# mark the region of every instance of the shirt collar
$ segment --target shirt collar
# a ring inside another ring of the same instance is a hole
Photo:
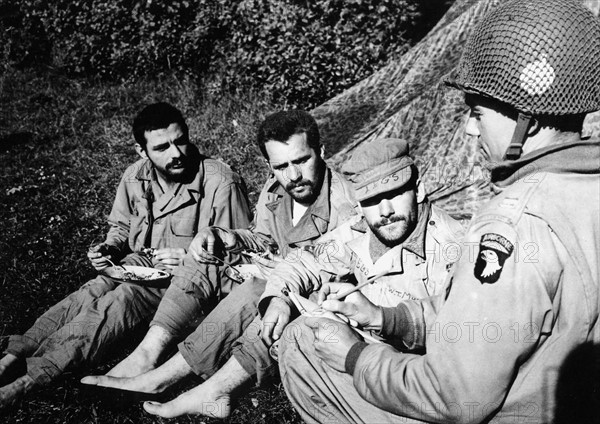
[[[190,201],[198,201],[203,195],[203,186],[201,183],[204,177],[204,158],[200,157],[199,165],[193,181],[187,184],[181,183],[175,186],[169,191],[164,193],[159,189],[159,185],[154,167],[151,161],[148,159],[143,160],[137,173],[136,178],[141,181],[149,181],[145,190],[144,196],[156,209],[158,217],[168,213],[178,208],[182,205]]]
[[[423,259],[425,259],[425,239],[427,226],[431,213],[431,205],[427,199],[419,205],[418,208],[419,219],[415,228],[407,240],[404,241],[403,246],[406,249],[417,255]]]

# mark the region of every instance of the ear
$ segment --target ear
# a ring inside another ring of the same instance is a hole
[[[417,182],[416,193],[417,203],[421,203],[425,200],[426,194],[424,186],[420,179]]]
[[[144,150],[140,144],[136,143],[135,144],[135,149],[138,154],[141,158],[146,159],[148,158],[146,151]]]

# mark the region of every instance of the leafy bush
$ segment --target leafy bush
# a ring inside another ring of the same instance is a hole
[[[177,0],[166,2],[148,0],[0,0],[0,9],[11,10],[10,17],[0,19],[4,38],[18,46],[13,49],[13,59],[25,62],[47,60],[75,75],[91,75],[110,80],[127,80],[156,76],[173,72],[216,81],[221,88],[265,90],[296,105],[306,107],[314,105],[352,85],[407,48],[408,43],[405,33],[413,32],[419,23],[419,0],[411,0]]]
[[[236,11],[236,18],[231,24],[231,40],[224,55],[224,60],[229,66],[225,68],[224,76],[226,83],[231,84],[237,81],[243,86],[257,85],[275,93],[285,93],[287,100],[294,104],[318,103],[323,101],[367,76],[393,56],[406,50],[407,42],[404,38],[404,31],[416,21],[417,13],[416,2],[401,0],[340,0],[302,1],[244,0]]]

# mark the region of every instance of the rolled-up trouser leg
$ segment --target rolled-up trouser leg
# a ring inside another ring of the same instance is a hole
[[[177,268],[173,271],[170,285],[150,325],[157,325],[164,329],[177,338],[185,337],[197,327],[207,313],[211,311],[220,300],[231,291],[232,287],[240,284],[227,277],[226,267],[213,264],[208,264],[196,261],[189,253]],[[229,263],[237,263],[241,261],[239,255],[228,255],[226,259]]]
[[[39,347],[42,342],[48,337],[60,329],[100,297],[115,288],[118,284],[107,278],[101,277],[97,277],[50,308],[43,315],[38,318],[30,329],[22,335],[16,335],[10,336],[8,345],[5,352],[20,357],[26,357],[32,355]]]
[[[273,360],[269,354],[269,349],[263,340],[260,334],[261,324],[261,318],[257,316],[248,326],[241,337],[234,343],[232,353],[238,362],[246,371],[250,375],[256,378],[258,386],[262,384],[277,372],[277,363]]]
[[[5,352],[20,357],[25,357],[33,354],[47,337],[58,331],[103,295],[117,287],[118,283],[109,278],[99,275],[99,276],[85,284],[78,290],[72,293],[64,299],[53,306],[37,319],[31,328],[22,335],[14,335],[9,338],[9,342]],[[152,266],[151,259],[137,254],[129,254],[120,262],[127,265]]]
[[[146,325],[153,315],[166,289],[144,287],[131,284],[121,284],[113,290],[106,293],[82,311],[58,331],[46,338],[32,357],[27,358],[27,373],[39,384],[47,384],[59,375],[70,366],[77,366],[84,362],[91,363],[95,362],[110,351],[111,347],[133,331],[140,325]]]
[[[308,423],[322,423],[326,424],[351,423],[413,423],[417,421],[389,413],[378,408],[363,399],[354,388],[353,379],[351,375],[334,370],[317,357],[314,348],[314,336],[312,330],[304,324],[304,318],[300,317],[288,325],[285,330],[279,346],[279,368],[283,385],[289,399],[304,421]]]
[[[257,315],[257,304],[264,290],[266,281],[258,277],[249,278],[242,284],[233,288],[230,294],[216,306],[212,312],[206,317],[193,333],[188,336],[179,346],[179,351],[195,373],[199,375],[211,376],[230,358],[233,344],[243,333]]]

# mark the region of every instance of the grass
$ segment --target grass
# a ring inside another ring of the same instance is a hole
[[[88,246],[104,235],[107,228],[106,221],[120,176],[126,166],[136,160],[130,128],[131,119],[141,106],[160,99],[170,102],[182,110],[188,121],[192,138],[202,151],[235,167],[246,179],[251,199],[254,203],[268,172],[253,141],[256,124],[267,114],[280,108],[263,95],[248,93],[236,97],[199,88],[190,81],[173,78],[160,81],[108,85],[92,81],[67,79],[55,71],[21,71],[5,66],[0,73],[0,245],[0,349],[5,347],[8,335],[23,332],[48,308],[95,275],[85,256]],[[217,422],[196,417],[183,417],[173,420],[162,420],[147,414],[142,410],[140,401],[122,393],[101,392],[83,387],[77,382],[82,375],[105,372],[135,345],[120,347],[100,367],[70,372],[49,387],[36,390],[14,407],[0,412],[0,422],[88,423]],[[239,405],[228,422],[300,422],[278,383],[263,389],[247,388],[241,396]],[[166,398],[173,398],[177,393],[170,392]],[[179,390],[197,383],[193,381]]]

